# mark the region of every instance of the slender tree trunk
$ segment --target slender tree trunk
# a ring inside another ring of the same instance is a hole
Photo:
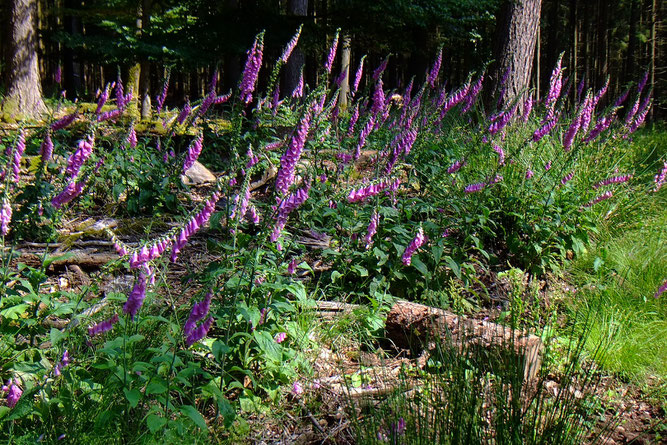
[[[289,96],[298,84],[305,61],[305,56],[303,52],[300,48],[300,42],[299,42],[287,62],[284,73],[284,86],[283,90],[285,96]],[[308,0],[289,0],[287,7],[288,14],[297,17],[306,17],[308,13]]]
[[[506,0],[501,7],[496,30],[496,40],[495,57],[496,63],[493,92],[497,95],[501,88],[506,88],[503,101],[505,105],[524,95],[529,85],[531,74],[541,8],[541,0]],[[503,87],[500,83],[503,76],[507,71],[509,74]]]
[[[82,79],[83,79],[81,66],[73,49],[66,47],[63,52],[65,85],[67,96],[70,100],[74,100],[82,89]],[[80,17],[72,15],[65,15],[64,20],[65,31],[71,35],[74,36],[82,33],[82,25]],[[64,0],[64,7],[69,10],[81,8],[81,0]]]
[[[345,34],[342,39],[341,66],[342,64],[343,79],[340,85],[339,107],[343,110],[347,108],[348,103],[349,85],[350,58],[351,46],[351,39],[349,34]]]
[[[650,77],[651,87],[653,91],[654,97],[656,93],[656,79],[655,75],[656,67],[656,60],[657,38],[658,14],[658,5],[657,0],[653,0],[652,6],[651,41],[651,52]],[[653,121],[655,105],[649,110],[649,119]]]
[[[37,5],[37,0],[12,0],[11,5],[9,29],[11,33],[10,49],[8,90],[3,109],[12,116],[21,117],[36,117],[46,109],[42,97],[42,91],[39,73],[39,67],[36,49],[37,41],[35,24]]]
[[[144,120],[150,119],[151,115],[150,79],[150,64],[148,60],[142,59],[140,66],[140,75],[138,97],[141,101],[141,118]],[[152,4],[152,0],[142,0],[140,31],[143,35],[145,29],[149,27],[150,23],[150,16]]]
[[[631,81],[635,76],[637,71],[636,68],[636,57],[637,35],[637,24],[639,20],[639,15],[638,0],[630,0],[630,17],[628,37],[628,43],[624,71],[624,81],[627,82]]]

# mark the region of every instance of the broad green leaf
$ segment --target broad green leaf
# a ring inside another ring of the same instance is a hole
[[[194,407],[190,405],[184,405],[180,407],[180,411],[194,421],[195,424],[203,430],[207,430],[207,426],[206,422],[204,418],[198,410]]]
[[[135,389],[127,390],[129,389],[125,388],[123,390],[125,395],[127,399],[130,404],[131,408],[135,408],[140,400],[142,396],[141,392]]]
[[[149,414],[146,419],[147,425],[150,431],[153,433],[157,432],[159,430],[166,424],[167,420],[154,414]]]

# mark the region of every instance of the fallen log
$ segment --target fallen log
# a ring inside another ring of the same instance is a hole
[[[539,371],[541,365],[543,346],[541,339],[537,336],[494,323],[460,316],[444,310],[408,301],[398,300],[393,306],[387,317],[385,328],[386,336],[399,347],[415,350],[424,350],[426,345],[441,341],[441,345],[460,348],[472,348],[486,351],[493,369],[500,369],[510,361],[519,362],[523,367],[523,377],[526,382],[534,379]]]

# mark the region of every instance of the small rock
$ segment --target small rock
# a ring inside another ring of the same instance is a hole
[[[186,171],[184,175],[181,175],[181,179],[185,185],[190,185],[207,184],[216,182],[216,178],[214,174],[207,168],[197,161],[195,161],[194,165]]]

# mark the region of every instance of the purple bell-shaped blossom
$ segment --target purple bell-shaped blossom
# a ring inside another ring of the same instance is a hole
[[[359,63],[359,65],[355,74],[355,78],[353,83],[351,92],[351,96],[354,96],[359,86],[363,73],[363,67],[366,56],[364,55],[361,59]]]
[[[295,179],[295,168],[302,154],[307,138],[310,126],[311,115],[308,111],[300,123],[295,135],[293,136],[289,146],[284,154],[281,158],[281,166],[276,178],[276,191],[279,196],[285,196]]]
[[[202,150],[203,144],[203,134],[201,134],[189,145],[187,154],[184,162],[183,169],[184,173],[192,167],[198,158]]]
[[[123,313],[130,315],[132,320],[133,320],[141,307],[146,296],[147,288],[147,277],[143,270],[141,271],[138,276],[125,304],[123,308]]]
[[[14,408],[18,402],[23,392],[18,383],[14,383],[13,379],[10,379],[7,384],[2,387],[2,391],[7,392],[7,406],[10,408]]]
[[[415,237],[406,248],[402,256],[402,261],[405,266],[411,265],[411,261],[412,257],[417,250],[423,245],[426,240],[423,229],[422,227],[419,227],[418,231]]]
[[[240,86],[240,100],[247,104],[252,100],[252,94],[255,88],[262,62],[264,41],[264,32],[261,32],[256,38],[254,42],[253,47],[249,50],[247,59]]]
[[[55,122],[51,125],[51,129],[54,131],[66,128],[67,127],[74,122],[74,121],[78,115],[78,113],[76,112],[71,114],[67,115]]]
[[[654,184],[653,192],[656,193],[658,192],[666,181],[667,177],[667,161],[665,161],[661,170],[655,175],[654,180],[655,186]]]
[[[376,209],[372,216],[369,224],[367,229],[367,233],[365,237],[364,236],[365,247],[368,251],[373,243],[373,238],[377,232],[377,230],[379,223],[379,215]]]
[[[3,201],[2,207],[0,209],[0,235],[5,236],[9,233],[9,224],[11,220],[12,216],[12,207],[8,199],[6,197]]]
[[[54,147],[53,142],[51,136],[51,132],[47,130],[43,141],[40,147],[40,154],[42,163],[46,163],[51,159],[53,152]]]
[[[337,30],[330,48],[325,66],[325,71],[329,74],[331,72],[337,51],[339,36],[339,31]]]
[[[427,83],[432,87],[430,88],[435,88],[435,83],[438,77],[440,71],[442,60],[443,51],[441,46],[439,50],[438,55],[434,64],[432,68],[427,77]]]
[[[68,158],[68,164],[66,170],[66,174],[73,178],[78,175],[83,164],[91,155],[93,151],[94,141],[93,137],[89,136],[88,138],[82,139],[78,142],[76,151]]]
[[[53,198],[51,202],[53,207],[57,209],[63,205],[71,201],[81,194],[85,185],[84,181],[75,182],[71,181],[61,193]]]
[[[88,328],[88,335],[91,337],[110,331],[115,323],[117,323],[119,319],[118,314],[114,314],[111,318],[107,319]]]

